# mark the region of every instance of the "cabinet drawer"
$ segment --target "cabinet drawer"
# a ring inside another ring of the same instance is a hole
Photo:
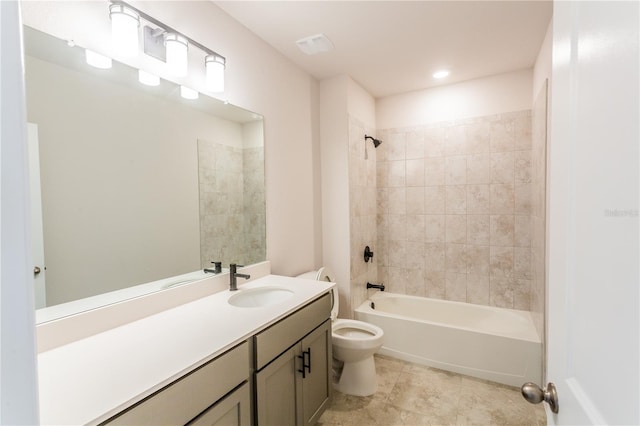
[[[122,414],[106,422],[111,425],[137,424],[144,425],[185,424],[210,406],[249,377],[249,346],[247,342],[243,343],[192,372],[149,397]]]
[[[256,370],[259,370],[284,351],[290,347],[323,322],[330,317],[331,309],[331,294],[327,293],[318,299],[295,312],[255,336],[256,366]]]

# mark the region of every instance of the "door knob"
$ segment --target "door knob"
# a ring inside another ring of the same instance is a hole
[[[559,408],[557,392],[554,383],[550,382],[547,385],[546,389],[541,389],[536,383],[528,382],[521,386],[521,392],[524,398],[529,402],[533,404],[537,404],[544,401],[548,403],[552,412],[558,414]]]
[[[40,274],[41,272],[41,268],[37,266],[35,266],[34,269],[34,276]]]

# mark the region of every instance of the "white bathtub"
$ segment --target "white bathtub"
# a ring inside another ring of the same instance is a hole
[[[542,383],[542,345],[529,312],[434,299],[388,293],[377,293],[355,310],[355,318],[381,327],[384,331],[384,344],[379,353],[408,361],[518,387],[528,381]],[[371,306],[372,301],[376,305],[374,310]]]

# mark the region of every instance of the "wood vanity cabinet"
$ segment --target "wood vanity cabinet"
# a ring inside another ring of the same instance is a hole
[[[330,294],[326,294],[268,328],[254,336],[255,354],[255,384],[256,394],[254,420],[258,426],[307,425],[315,424],[327,405],[331,394],[330,372],[332,359],[331,346]]]
[[[250,354],[249,345],[246,341],[193,371],[120,414],[102,423],[110,425],[212,425],[251,425],[251,394],[249,382],[250,374]]]
[[[128,409],[101,424],[108,425],[201,425],[235,426],[256,424],[260,426],[314,425],[328,404],[331,391],[330,372],[332,359],[331,346],[331,294],[325,294],[233,348],[177,380]]]

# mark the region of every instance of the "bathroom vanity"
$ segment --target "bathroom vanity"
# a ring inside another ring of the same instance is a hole
[[[320,298],[286,318],[255,336],[255,358],[256,416],[258,425],[314,425],[329,402],[331,391],[330,375],[332,358],[331,353],[331,298],[329,293]]]
[[[236,293],[224,290],[105,331],[39,353],[40,420],[42,424],[249,424],[312,424],[321,415],[329,399],[331,388],[329,373],[331,360],[330,289],[335,284],[280,276],[269,275],[241,285]],[[212,279],[229,281],[228,275]]]

